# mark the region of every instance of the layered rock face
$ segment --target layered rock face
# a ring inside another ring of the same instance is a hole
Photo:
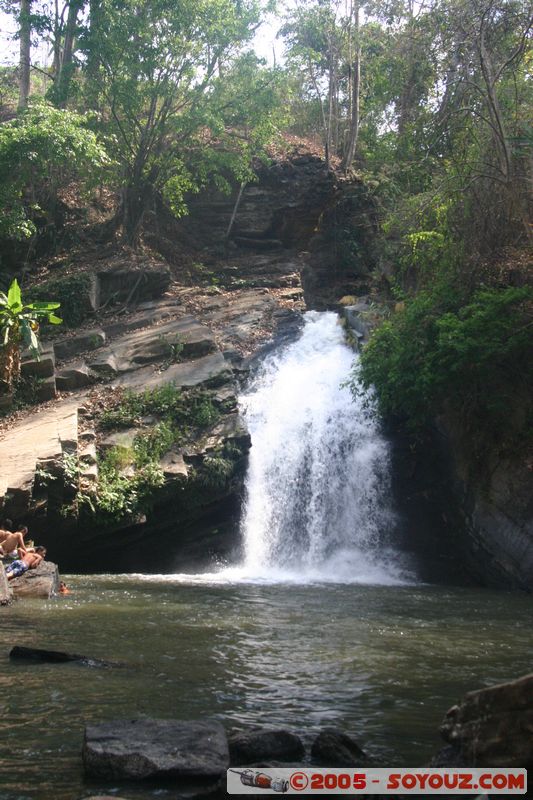
[[[487,450],[480,469],[472,455],[472,444],[457,420],[452,415],[446,415],[438,421],[444,450],[448,462],[454,491],[464,529],[465,552],[472,572],[486,584],[529,590],[533,589],[533,471],[522,447],[513,451],[500,449]],[[510,413],[509,432],[513,432],[513,421]]]
[[[435,764],[484,767],[531,768],[533,764],[533,738],[531,734],[533,727],[533,675],[528,675],[511,682],[468,693],[458,705],[451,708],[446,715],[440,729],[442,737],[450,746],[435,759]]]
[[[361,180],[337,180],[335,193],[331,197],[321,216],[314,235],[310,240],[302,274],[302,280],[306,303],[309,308],[320,310],[336,308],[340,297],[352,295],[359,297],[368,294],[373,281],[372,274],[376,264],[374,249],[378,228],[376,208],[371,193]]]
[[[245,355],[294,315],[290,308],[281,308],[276,298],[264,290],[232,292],[193,292],[177,290],[173,295],[138,305],[135,312],[61,339],[47,346],[53,357],[54,378],[69,394],[15,423],[0,444],[0,499],[4,516],[29,523],[32,536],[46,544],[52,557],[60,562],[62,570],[110,569],[119,570],[155,569],[165,571],[195,567],[228,555],[237,544],[236,521],[250,439],[237,415],[237,380],[246,373]],[[89,491],[98,484],[101,455],[111,448],[134,449],[136,435],[148,436],[158,427],[158,418],[146,416],[133,427],[102,434],[96,428],[94,405],[106,390],[140,394],[168,387],[180,392],[202,391],[217,417],[194,438],[169,447],[158,462],[166,482],[156,493],[149,513],[106,526],[91,524],[77,516],[76,491]],[[194,301],[195,316],[188,313]]]

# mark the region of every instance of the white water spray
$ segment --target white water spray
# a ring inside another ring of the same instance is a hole
[[[253,384],[241,400],[241,410],[252,438],[242,529],[245,551],[242,576],[264,580],[341,581],[368,583],[397,583],[403,580],[397,555],[387,545],[387,536],[393,524],[389,500],[389,457],[387,445],[380,433],[370,398],[361,396],[354,400],[351,391],[343,385],[350,373],[355,355],[346,344],[336,313],[307,312],[302,334],[296,342],[265,359]]]
[[[345,383],[353,366],[354,352],[346,345],[337,314],[331,313],[307,312],[301,336],[294,343],[269,355],[263,362],[252,384],[240,400],[240,409],[252,438],[252,445],[246,482],[246,497],[241,528],[245,552],[243,562],[211,573],[157,576],[158,580],[200,583],[267,582],[335,582],[377,584],[400,584],[414,581],[403,567],[401,555],[390,545],[390,534],[394,524],[389,495],[390,468],[388,446],[380,432],[371,397],[362,393],[355,399]]]

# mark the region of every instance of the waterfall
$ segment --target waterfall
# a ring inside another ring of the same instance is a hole
[[[242,530],[245,551],[243,565],[232,573],[240,572],[242,578],[265,580],[332,581],[364,583],[400,583],[407,578],[399,556],[390,545],[389,536],[394,524],[389,492],[390,470],[388,446],[380,431],[371,396],[361,393],[356,399],[344,384],[353,365],[354,353],[345,343],[342,328],[335,313],[307,312],[299,340],[267,356],[240,402],[241,410],[252,439]]]

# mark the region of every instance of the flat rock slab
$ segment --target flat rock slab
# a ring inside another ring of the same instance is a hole
[[[77,401],[68,401],[16,422],[11,428],[8,435],[0,442],[0,496],[5,495],[8,490],[12,491],[32,484],[36,462],[60,457],[63,449],[62,442],[76,440],[77,436]]]
[[[233,375],[231,370],[220,352],[216,352],[193,361],[169,365],[167,370],[157,370],[151,366],[122,376],[113,382],[112,386],[123,386],[130,389],[147,388],[151,389],[163,385],[172,383],[178,387],[193,387],[203,385],[221,385],[232,379]]]
[[[82,754],[85,772],[89,777],[132,780],[179,778],[190,779],[209,779],[221,777],[229,766],[228,742],[223,726],[215,720],[191,721],[138,719],[134,720],[120,720],[86,727]]]
[[[102,365],[113,373],[123,373],[138,369],[142,365],[158,361],[171,361],[180,356],[189,358],[204,355],[216,349],[214,334],[206,327],[190,316],[171,320],[167,323],[128,333],[117,339],[88,361],[90,367],[99,372],[103,371]]]
[[[65,338],[54,342],[54,350],[57,358],[64,360],[88,351],[94,350],[106,344],[106,334],[101,328],[96,328],[82,332],[84,333],[69,338]]]
[[[34,597],[47,599],[58,592],[59,588],[59,575],[57,565],[49,561],[44,561],[35,569],[31,569],[24,573],[20,577],[12,579],[9,583],[15,597]]]

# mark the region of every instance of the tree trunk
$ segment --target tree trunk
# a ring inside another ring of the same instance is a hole
[[[96,108],[98,95],[97,82],[99,69],[98,46],[98,36],[101,24],[101,0],[90,0],[89,5],[89,29],[88,46],[86,66],[86,89],[88,92],[88,101],[89,107]]]
[[[329,168],[330,162],[329,139],[328,126],[321,94],[312,66],[310,59],[309,61],[309,75],[314,87],[320,109],[324,135],[325,159],[326,167]]]
[[[141,183],[136,181],[131,181],[124,188],[122,192],[122,201],[120,215],[122,224],[123,236],[125,243],[134,249],[137,249],[140,243],[143,222],[145,213],[152,195],[152,188],[150,185]]]
[[[63,56],[59,73],[56,79],[56,100],[58,107],[62,108],[66,107],[68,99],[70,84],[74,67],[73,62],[74,45],[76,33],[78,14],[83,4],[84,0],[70,0],[68,12],[63,49]]]
[[[30,90],[30,63],[31,35],[31,0],[20,0],[20,21],[19,25],[20,47],[19,78],[19,91],[18,110],[21,111],[27,107]]]
[[[354,160],[358,139],[360,120],[360,95],[361,73],[361,54],[360,31],[360,14],[359,3],[356,2],[354,12],[355,46],[355,55],[352,70],[352,83],[351,114],[348,143],[344,155],[341,166],[342,170],[346,173],[350,168]]]

